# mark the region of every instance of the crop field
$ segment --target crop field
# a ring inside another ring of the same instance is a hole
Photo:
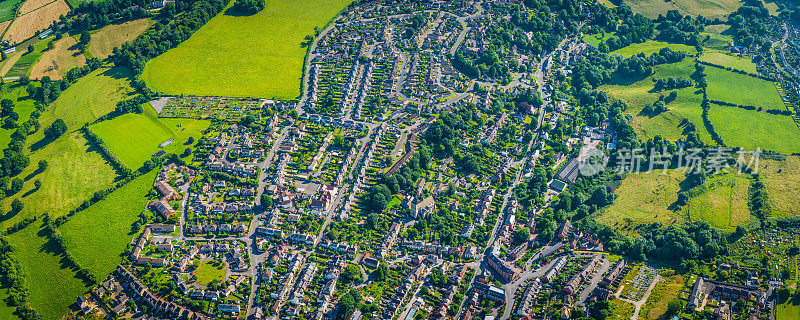
[[[748,204],[749,196],[748,192],[750,181],[745,175],[741,175],[737,172],[733,172],[728,174],[716,175],[709,179],[706,190],[699,195],[690,199],[689,203],[685,207],[689,217],[694,221],[706,221],[713,227],[728,231],[733,231],[737,226],[747,224],[750,219],[750,214]]]
[[[22,0],[7,0],[0,3],[0,21],[9,21],[14,18],[15,10],[16,5],[22,2]],[[2,32],[2,28],[0,28],[0,32]]]
[[[4,76],[11,77],[18,77],[24,75],[29,75],[29,72],[34,65],[38,63],[43,54],[43,51],[46,49],[48,40],[39,41],[34,44],[34,51],[28,54],[25,48],[20,50],[25,50],[22,54]]]
[[[248,114],[256,115],[260,109],[261,101],[254,99],[221,98],[211,97],[172,97],[163,108],[159,116],[166,118],[183,118],[206,119],[214,119],[237,120]]]
[[[709,118],[715,129],[728,147],[741,147],[748,150],[754,150],[758,148],[776,151],[787,154],[800,152],[800,130],[790,116],[768,114],[769,113],[726,106],[711,105],[709,112]]]
[[[680,275],[674,275],[667,277],[663,277],[664,280],[657,283],[647,301],[642,307],[639,314],[639,319],[647,320],[666,319],[665,314],[667,310],[668,303],[677,297],[684,287],[685,281],[684,276]]]
[[[141,114],[127,114],[95,124],[91,128],[123,162],[131,168],[138,168],[146,161],[150,159],[151,155],[159,150],[159,144],[171,138],[176,141],[163,149],[167,152],[181,154],[185,148],[190,146],[186,144],[191,136],[198,139],[202,136],[202,132],[209,126],[210,121],[178,118],[158,118],[154,110],[148,105],[143,106],[145,111]]]
[[[757,73],[756,66],[749,57],[739,57],[718,51],[713,51],[705,50],[699,60],[711,63],[724,66],[754,74]]]
[[[774,83],[761,79],[729,71],[714,67],[706,66],[705,71],[708,82],[707,92],[709,99],[727,102],[740,105],[753,106],[767,110],[777,110],[784,111],[786,109]]]
[[[77,296],[82,294],[88,289],[81,280],[75,277],[75,271],[70,268],[65,267],[63,259],[60,253],[55,255],[56,245],[45,238],[39,236],[41,222],[37,221],[21,231],[6,237],[16,250],[15,255],[21,265],[26,277],[26,281],[30,289],[29,299],[32,307],[46,319],[50,320],[61,318],[66,311],[68,306],[74,303]],[[6,304],[2,302],[2,308],[6,308]]]
[[[685,88],[677,90],[678,96],[675,100],[667,104],[668,111],[655,115],[640,115],[641,110],[647,105],[656,102],[662,93],[650,92],[653,88],[653,78],[659,78],[680,77],[689,79],[694,70],[693,62],[687,58],[683,61],[677,63],[660,65],[655,66],[653,75],[645,78],[617,79],[611,84],[599,88],[607,91],[614,97],[625,101],[628,106],[626,112],[635,115],[631,124],[636,131],[640,139],[649,139],[657,135],[673,142],[685,136],[683,131],[686,124],[685,119],[694,124],[700,137],[704,142],[713,144],[711,137],[703,125],[701,103],[702,97],[694,87]],[[667,94],[666,90],[663,94]]]
[[[620,186],[615,192],[618,196],[612,205],[604,210],[596,221],[613,226],[625,232],[632,231],[637,225],[659,222],[666,225],[684,222],[684,218],[678,212],[668,209],[672,204],[678,200],[679,184],[685,177],[683,172],[675,170],[669,170],[666,175],[656,171],[648,173],[628,174]]]
[[[736,0],[679,0],[667,1],[659,0],[655,1],[651,0],[624,0],[634,12],[640,13],[651,19],[657,18],[660,15],[666,15],[668,10],[677,10],[682,14],[690,14],[694,16],[701,15],[712,20],[716,18],[724,19],[726,15],[737,10],[743,4]]]
[[[34,36],[40,31],[48,28],[54,21],[58,21],[59,17],[68,13],[70,9],[67,3],[63,0],[55,0],[51,2],[50,0],[28,0],[22,4],[19,15],[11,24],[4,36],[2,40],[8,40],[13,44],[19,43]]]
[[[761,180],[764,184],[770,201],[771,214],[778,217],[795,216],[800,216],[800,200],[797,196],[800,192],[800,157],[796,156],[787,156],[785,160],[781,161],[762,159],[759,162],[759,173]]]
[[[67,36],[55,42],[53,50],[46,50],[31,71],[31,79],[40,79],[45,76],[49,76],[52,80],[60,80],[72,68],[84,65],[86,62],[86,58],[75,46],[77,42],[75,38]],[[53,40],[47,40],[43,43],[46,43]]]
[[[621,48],[612,52],[623,56],[624,57],[628,57],[639,53],[643,53],[648,56],[659,51],[663,48],[668,47],[675,51],[682,51],[694,56],[697,52],[695,48],[684,44],[675,44],[651,40],[645,41],[647,42],[633,44],[629,46]]]
[[[142,77],[153,90],[172,95],[205,95],[291,99],[299,96],[306,48],[301,46],[304,37],[313,33],[315,26],[322,27],[350,2],[349,0],[270,0],[263,11],[251,16],[239,16],[224,12],[215,17],[187,40],[177,47],[149,61],[144,70]],[[231,37],[231,30],[236,30],[236,35]]]
[[[85,210],[78,213],[59,229],[66,242],[68,249],[80,265],[88,269],[99,279],[112,272],[121,260],[120,254],[124,252],[134,235],[131,229],[132,224],[139,219],[139,214],[145,207],[148,201],[147,196],[152,187],[158,170],[152,171],[133,180]],[[96,223],[103,220],[105,223]]]
[[[114,24],[106,26],[91,35],[91,40],[88,46],[88,52],[94,57],[100,59],[104,59],[112,54],[113,48],[121,46],[124,43],[132,40],[145,31],[154,22],[149,19],[137,19],[139,20],[128,21],[121,24]]]

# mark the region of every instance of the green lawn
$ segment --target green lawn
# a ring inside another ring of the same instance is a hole
[[[800,303],[797,299],[793,299],[785,303],[776,305],[776,320],[793,320],[800,319]]]
[[[77,296],[83,294],[88,289],[83,282],[75,277],[75,271],[64,266],[65,262],[60,254],[54,254],[57,245],[36,234],[42,231],[40,227],[41,222],[37,222],[30,225],[25,229],[7,237],[16,250],[15,256],[22,266],[30,292],[29,300],[33,308],[42,315],[45,320],[53,320],[61,318],[66,311],[68,306],[75,303]],[[6,304],[1,302],[2,309],[7,309]],[[3,310],[0,315],[7,312]]]
[[[677,98],[667,104],[668,111],[655,115],[645,115],[639,114],[646,105],[651,104],[658,100],[661,94],[668,95],[667,91],[659,93],[651,92],[654,86],[653,79],[658,78],[680,77],[689,79],[694,70],[693,60],[687,59],[678,63],[659,65],[655,66],[653,75],[643,78],[618,78],[609,85],[601,86],[600,90],[608,91],[613,97],[625,101],[629,107],[625,112],[634,115],[631,124],[641,140],[646,140],[658,135],[671,141],[675,141],[684,137],[685,119],[694,124],[702,141],[713,145],[713,141],[703,125],[701,103],[702,97],[697,88],[691,87],[677,90],[678,94]]]
[[[683,51],[695,56],[697,52],[695,48],[684,44],[675,44],[651,40],[645,41],[647,42],[633,44],[629,46],[613,51],[612,53],[620,54],[624,57],[628,57],[639,53],[643,53],[648,56],[659,51],[663,48],[668,47],[675,51]]]
[[[760,107],[766,110],[776,110],[785,111],[786,109],[774,83],[768,81],[710,66],[706,66],[705,71],[708,83],[707,92],[709,99],[727,102],[742,105]]]
[[[800,130],[790,116],[770,114],[753,110],[747,110],[735,107],[712,105],[709,111],[709,118],[715,129],[727,146],[732,147],[741,147],[748,150],[754,150],[758,148],[776,151],[786,154],[800,152]]]
[[[615,35],[615,32],[605,32],[607,33],[593,34],[587,34],[583,35],[582,40],[586,43],[596,48],[598,47],[600,43],[610,38]]]
[[[144,70],[142,77],[153,90],[175,95],[185,94],[200,95],[264,97],[270,98],[289,99],[299,97],[306,48],[301,46],[304,37],[313,33],[315,26],[322,27],[351,1],[347,0],[270,0],[263,11],[251,16],[240,16],[220,13],[187,40],[177,47],[149,61]]]
[[[690,199],[689,203],[685,207],[689,217],[695,221],[706,221],[713,227],[729,231],[733,231],[737,226],[747,224],[750,220],[750,214],[748,204],[748,192],[750,181],[746,176],[734,172],[729,174],[717,175],[710,178],[707,185],[707,189],[701,194]]]
[[[678,10],[682,15],[690,14],[695,16],[701,15],[712,20],[716,18],[725,19],[726,15],[736,10],[743,5],[739,0],[675,0],[671,1],[637,0],[624,0],[634,12],[640,13],[651,19],[655,19],[660,15],[666,15],[668,10]]]
[[[54,38],[50,37],[48,38],[34,43],[34,51],[29,53],[24,53],[10,69],[5,76],[8,77],[12,77],[26,75],[30,75],[30,71],[33,66],[38,62],[47,46],[48,42]],[[28,49],[22,48],[18,50],[26,50]]]
[[[148,105],[143,105],[143,114],[126,114],[107,121],[100,122],[90,127],[129,168],[137,168],[150,158],[152,154],[159,150],[159,144],[171,138],[176,140],[164,149],[165,151],[178,154],[182,153],[187,146],[189,137],[200,138],[203,132],[211,123],[207,120],[202,120],[170,118],[158,118],[154,110]]]
[[[120,255],[135,236],[131,231],[131,227],[148,202],[147,195],[152,188],[154,180],[158,171],[153,169],[150,173],[139,177],[113,192],[103,200],[78,213],[59,229],[66,242],[68,248],[78,263],[89,270],[100,280],[112,271],[121,260]]]
[[[0,2],[0,21],[6,21],[10,20],[14,18],[15,10],[16,5],[22,2],[22,0],[7,0]]]
[[[669,209],[670,205],[677,201],[680,189],[679,184],[685,176],[681,171],[670,170],[664,175],[660,170],[648,173],[628,174],[620,186],[615,192],[618,196],[612,205],[604,210],[597,219],[597,221],[613,226],[624,232],[629,232],[639,225],[657,222],[667,225],[681,223],[684,219],[680,213]]]
[[[724,66],[754,74],[757,73],[756,66],[749,57],[740,57],[724,53],[725,52],[705,50],[700,57],[700,60],[718,65]]]
[[[212,260],[201,263],[198,267],[193,273],[198,284],[205,285],[213,281],[220,281],[224,278],[226,273],[226,269],[224,263],[220,263],[216,261]]]

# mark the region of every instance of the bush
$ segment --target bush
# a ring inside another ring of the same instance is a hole
[[[264,9],[265,5],[265,0],[237,0],[233,6],[233,10],[242,13],[251,15],[259,12]]]
[[[67,130],[67,127],[65,123],[62,119],[57,119],[54,123],[47,127],[44,132],[46,137],[50,138],[51,139],[55,139],[59,137],[64,134]]]

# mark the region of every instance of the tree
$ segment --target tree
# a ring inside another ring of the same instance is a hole
[[[18,213],[22,211],[24,207],[24,204],[17,198],[15,198],[12,202],[11,206],[13,214],[14,213]]]
[[[12,100],[8,99],[2,99],[0,102],[0,116],[4,117],[10,115],[13,111],[14,106],[14,102]]]
[[[41,188],[42,183],[41,180],[38,179],[34,181],[34,185],[37,190]]]
[[[380,218],[378,214],[374,212],[372,212],[367,216],[366,221],[366,225],[368,229],[374,230],[378,226],[380,222]]]
[[[62,119],[58,119],[44,130],[45,136],[53,140],[57,139],[59,137],[67,131],[67,127],[65,123]]]
[[[523,227],[515,232],[514,235],[514,239],[515,243],[520,244],[528,240],[530,236],[530,229]]]
[[[266,194],[262,194],[261,197],[261,204],[262,208],[267,208],[272,207],[273,203],[274,203],[273,198]]]
[[[265,5],[265,0],[237,0],[232,8],[237,11],[244,14],[251,15],[259,12],[264,9]]]
[[[362,283],[364,279],[359,266],[354,264],[350,264],[346,266],[342,272],[341,277],[344,282],[349,284],[356,285]]]
[[[337,319],[339,320],[348,318],[349,316],[356,308],[362,299],[361,295],[355,290],[351,289],[349,292],[342,296],[337,304],[337,307],[339,311]]]
[[[39,171],[43,171],[47,169],[48,167],[48,162],[45,160],[40,160],[38,163],[38,165]]]
[[[187,156],[191,155],[191,152],[192,154],[191,148],[186,148],[182,154],[183,157],[187,157]]]
[[[388,265],[384,262],[382,260],[376,269],[373,273],[373,276],[376,282],[383,282],[387,280],[388,278],[389,270]]]
[[[27,53],[32,53],[34,51],[34,47],[32,44],[28,46],[27,49]]]
[[[19,178],[14,178],[11,183],[10,192],[12,194],[19,192],[23,187],[23,180]]]

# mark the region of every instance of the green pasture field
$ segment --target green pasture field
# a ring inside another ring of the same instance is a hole
[[[689,217],[694,221],[706,221],[713,227],[728,231],[733,231],[737,226],[747,224],[750,220],[750,214],[748,205],[750,180],[744,175],[738,174],[738,172],[734,172],[726,174],[714,175],[708,180],[707,187],[704,192],[697,196],[690,199],[689,203],[685,207]]]
[[[11,83],[0,86],[0,99],[9,99],[13,101],[15,105],[14,110],[19,116],[19,123],[23,122],[30,118],[30,114],[35,110],[34,102],[32,99],[28,99],[28,95],[24,86],[22,86],[15,82],[16,83]],[[0,128],[0,145],[7,146],[10,141],[10,135],[17,129],[10,129]]]
[[[313,35],[315,26],[323,27],[342,9],[352,1],[346,0],[270,0],[263,11],[251,16],[242,16],[225,11],[216,16],[187,40],[175,48],[149,61],[146,65],[142,77],[152,90],[174,95],[201,95],[290,99],[299,97],[306,48],[301,46],[304,36]]]
[[[741,147],[747,150],[754,150],[758,148],[776,151],[786,154],[800,152],[800,130],[790,116],[768,114],[769,113],[726,106],[711,105],[709,112],[709,118],[715,129],[727,146],[732,147]]]
[[[742,105],[746,105],[760,107],[766,110],[777,110],[784,111],[786,109],[774,83],[768,81],[710,66],[706,66],[705,71],[708,83],[707,92],[709,99],[727,102]]]
[[[7,0],[0,2],[0,22],[11,20],[14,18],[16,5],[22,2],[24,0]]]
[[[710,37],[703,44],[704,47],[709,48],[715,50],[729,51],[729,45],[733,40],[731,36],[730,26],[723,24],[717,25],[710,25],[705,27],[705,32],[702,32],[701,35]]]
[[[34,48],[34,51],[30,53],[25,52],[9,70],[4,77],[13,77],[17,76],[30,75],[30,71],[33,66],[38,62],[42,55],[44,50],[47,48],[47,43],[53,38],[52,36],[45,39],[39,41],[33,44]],[[18,48],[18,50],[27,50],[27,48]]]
[[[685,283],[685,279],[683,275],[674,275],[669,277],[664,277],[664,280],[657,283],[644,305],[641,308],[638,318],[645,320],[668,319],[669,317],[666,313],[669,302],[678,297],[683,288]]]
[[[756,74],[757,72],[755,63],[753,63],[751,59],[747,57],[739,57],[718,51],[705,50],[699,60],[732,68],[738,70],[747,71],[745,72]]]
[[[598,47],[600,43],[610,38],[615,35],[615,32],[605,32],[607,33],[591,34],[587,34],[583,35],[582,40],[586,43],[596,48]]]
[[[674,77],[690,78],[695,69],[692,61],[687,58],[680,62],[655,66],[653,74],[644,78],[622,78],[618,76],[610,85],[600,86],[600,90],[608,91],[613,97],[625,101],[629,107],[625,112],[635,115],[631,123],[641,140],[646,140],[658,135],[670,141],[685,138],[684,129],[688,121],[694,124],[701,140],[713,144],[711,137],[703,125],[701,103],[702,97],[697,88],[690,87],[677,90],[678,96],[675,100],[667,103],[668,111],[655,115],[649,115],[639,114],[646,105],[656,102],[661,94],[668,95],[670,91],[656,92],[650,92],[654,89],[653,81],[654,77],[660,79]]]
[[[668,208],[677,201],[680,188],[679,183],[684,180],[686,174],[677,170],[669,170],[663,175],[661,170],[648,173],[628,174],[619,187],[615,192],[618,196],[612,205],[604,209],[596,221],[615,227],[623,232],[632,232],[637,226],[657,222],[667,225],[684,222],[684,218],[677,212]],[[630,225],[626,220],[626,218],[631,220]]]
[[[770,203],[771,215],[777,217],[800,216],[800,199],[795,195],[800,194],[800,157],[796,156],[787,156],[784,161],[780,161],[765,159],[760,159],[759,164],[759,171],[760,179],[765,185]]]
[[[676,44],[657,41],[649,40],[642,43],[636,43],[626,47],[621,48],[612,52],[623,56],[624,57],[628,57],[636,54],[643,53],[648,56],[659,51],[663,48],[668,47],[675,51],[682,51],[692,55],[696,55],[697,51],[694,47],[682,44]]]
[[[47,320],[60,319],[66,312],[68,306],[75,303],[76,297],[83,294],[88,288],[81,279],[76,278],[76,271],[66,266],[61,253],[56,251],[56,244],[39,235],[43,231],[40,220],[22,230],[7,237],[10,243],[15,249],[15,257],[21,265],[30,291],[29,299],[31,306]],[[6,303],[2,303],[0,309],[8,308]],[[0,314],[7,313],[3,310]]]
[[[701,15],[712,20],[716,18],[720,18],[724,20],[726,15],[737,10],[743,4],[737,0],[675,0],[671,1],[635,0],[624,0],[634,12],[642,14],[650,19],[654,19],[661,15],[666,15],[668,10],[678,10],[682,15],[690,14],[694,16]]]
[[[800,299],[790,299],[784,303],[776,305],[776,309],[775,311],[777,320],[794,320],[800,318]]]
[[[78,6],[83,3],[100,2],[105,1],[106,0],[67,0],[67,1],[72,8],[76,8]]]
[[[140,114],[126,114],[110,120],[100,122],[90,127],[122,161],[131,168],[138,168],[146,161],[150,159],[151,155],[158,151],[161,143],[171,138],[176,141],[164,148],[165,152],[180,154],[188,147],[187,143],[189,138],[199,139],[211,123],[207,120],[201,120],[178,118],[159,118],[150,105],[143,105],[144,112]]]
[[[148,202],[147,195],[153,187],[153,183],[158,171],[154,169],[149,173],[136,178],[112,193],[105,198],[73,216],[70,220],[59,229],[66,242],[68,249],[79,264],[88,269],[99,279],[112,272],[121,260],[120,255],[135,236],[131,229],[132,224],[138,220],[140,212],[144,209]]]

